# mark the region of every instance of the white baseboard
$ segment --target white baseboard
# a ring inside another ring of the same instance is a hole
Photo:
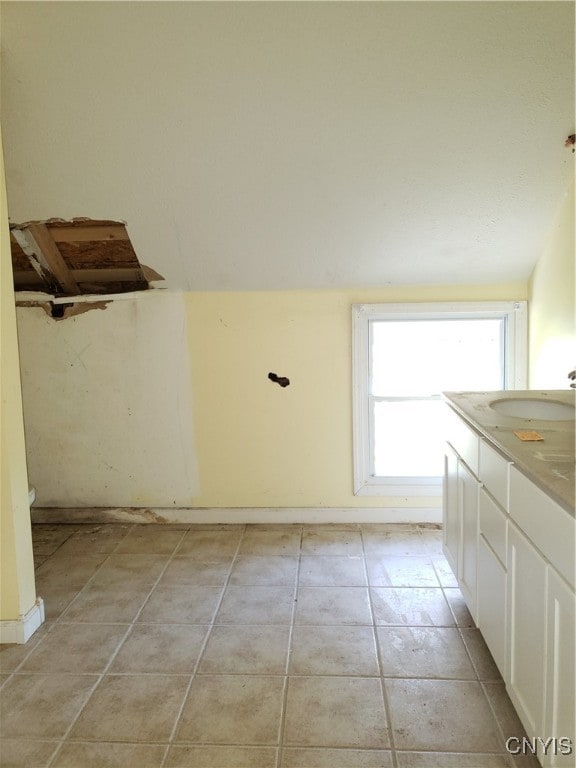
[[[24,644],[44,622],[45,618],[44,604],[42,598],[37,598],[35,604],[27,613],[22,615],[16,620],[0,620],[0,644]]]
[[[183,524],[280,523],[326,524],[335,523],[398,523],[403,524],[442,523],[442,510],[439,506],[410,508],[398,507],[323,508],[319,507],[295,508],[282,507],[270,508],[142,508],[126,507],[104,508],[67,508],[43,507],[31,509],[32,523],[107,523],[112,522],[135,523]]]

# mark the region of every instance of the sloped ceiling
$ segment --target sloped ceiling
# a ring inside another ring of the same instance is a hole
[[[574,155],[563,143],[574,130],[574,5],[570,2],[429,2],[176,2],[8,2],[2,4],[2,123],[11,221],[83,217],[125,221],[138,258],[164,275],[168,286],[190,290],[360,287],[408,284],[497,282],[529,278],[574,170]]]

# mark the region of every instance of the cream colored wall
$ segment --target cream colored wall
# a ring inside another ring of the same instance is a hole
[[[194,402],[194,412],[201,492],[194,500],[194,506],[219,507],[438,507],[439,498],[354,497],[352,485],[351,305],[355,303],[469,300],[525,300],[528,287],[522,283],[496,286],[471,286],[394,288],[368,291],[204,292],[186,294]],[[283,389],[267,379],[269,371],[290,378],[291,385]]]
[[[0,195],[1,199],[0,222],[0,260],[1,264],[0,283],[1,299],[0,322],[0,369],[1,391],[0,428],[1,475],[0,480],[0,622],[15,622],[33,608],[36,599],[28,493],[28,485],[24,438],[18,350],[8,224],[8,212],[0,138]]]
[[[576,367],[575,288],[575,264],[576,258],[574,225],[575,195],[572,181],[556,220],[546,248],[535,268],[529,283],[529,386],[534,389],[545,388],[564,389],[568,387],[567,373]]]

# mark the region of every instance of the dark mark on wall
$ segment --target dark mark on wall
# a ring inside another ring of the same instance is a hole
[[[16,307],[39,307],[43,309],[49,317],[55,320],[67,319],[94,309],[105,310],[111,300],[89,302],[55,303],[51,301],[43,301],[21,300],[16,299]]]
[[[277,383],[282,387],[286,387],[290,384],[290,380],[286,377],[281,377],[271,371],[269,374],[268,372],[268,377],[272,382]]]

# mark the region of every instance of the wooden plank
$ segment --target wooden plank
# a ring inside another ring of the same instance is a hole
[[[80,293],[80,290],[62,257],[58,248],[45,224],[30,224],[27,228],[30,235],[38,248],[37,255],[43,257],[49,269],[65,292],[74,295]]]
[[[102,269],[77,269],[70,271],[77,283],[92,282],[122,282],[141,281],[141,274],[139,269],[135,268],[117,268],[110,267]]]
[[[60,226],[48,227],[51,236],[55,243],[66,242],[83,242],[119,240],[130,240],[128,234],[124,225],[104,226],[96,226],[86,225],[84,226]]]
[[[42,278],[34,269],[24,271],[20,270],[14,270],[13,274],[15,286],[24,285],[33,285],[44,286],[45,284]]]

